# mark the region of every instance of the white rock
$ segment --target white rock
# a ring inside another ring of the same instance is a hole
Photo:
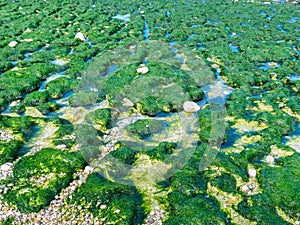
[[[11,41],[8,45],[8,46],[13,48],[14,47],[19,43],[16,41]]]
[[[65,144],[61,144],[56,146],[57,149],[61,149],[62,150],[67,149],[67,146]]]
[[[266,162],[270,164],[274,164],[274,157],[270,155],[269,154],[266,158]]]
[[[83,34],[84,33],[79,32],[75,35],[75,39],[80,39],[81,41],[85,41],[86,40]]]
[[[100,209],[106,209],[108,207],[106,205],[102,205],[101,204]]]
[[[144,66],[142,67],[141,67],[136,70],[138,72],[136,73],[145,74],[149,72],[149,71],[148,67]]]
[[[250,190],[248,186],[247,185],[243,185],[241,189],[243,193],[247,194]]]
[[[187,101],[183,103],[183,107],[184,111],[194,113],[192,112],[197,112],[200,108],[201,107],[194,102],[192,101]]]
[[[90,166],[86,166],[85,169],[86,172],[93,172],[94,170],[94,168]]]
[[[255,169],[254,168],[250,168],[249,167],[248,172],[249,177],[253,178],[256,177],[256,173],[257,174]]]
[[[7,171],[11,170],[11,166],[8,164],[3,164],[0,168],[1,171]]]
[[[30,39],[26,39],[20,41],[22,42],[32,42],[34,40],[31,38]]]

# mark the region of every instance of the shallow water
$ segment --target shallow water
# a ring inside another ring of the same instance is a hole
[[[239,53],[240,52],[239,47],[239,46],[232,45],[230,42],[229,47],[231,48],[232,52],[236,52]]]
[[[63,72],[60,72],[53,74],[48,77],[47,78],[46,80],[42,82],[40,86],[39,91],[45,91],[46,89],[47,82],[48,84],[49,82],[61,77],[64,77],[65,76],[64,72],[65,74],[65,71],[61,71]]]
[[[150,42],[149,38],[150,34],[150,29],[148,25],[148,23],[146,20],[144,23],[144,32],[143,30],[144,37],[146,42]]]
[[[260,68],[266,71],[266,70],[278,67],[282,66],[278,63],[276,62],[267,62],[263,65],[258,67]]]
[[[300,125],[298,122],[298,125],[295,130],[295,131],[288,135],[284,137],[283,138],[283,143],[287,145],[288,146],[289,146],[294,149],[299,153],[300,153]]]
[[[115,16],[111,18],[116,19],[118,19],[123,21],[124,22],[129,22],[130,20],[130,14],[128,14],[122,15],[118,14]]]

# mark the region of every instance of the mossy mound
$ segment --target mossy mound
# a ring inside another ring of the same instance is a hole
[[[37,212],[48,205],[60,191],[72,181],[74,173],[78,172],[85,164],[81,154],[75,153],[69,153],[49,148],[44,148],[35,154],[30,156],[25,156],[18,161],[14,167],[13,172],[13,176],[4,181],[7,184],[11,183],[15,186],[9,189],[8,193],[4,195],[4,200],[16,206],[22,212],[30,213],[31,212]]]
[[[139,224],[138,221],[142,215],[140,209],[140,197],[136,190],[133,187],[112,182],[108,181],[97,173],[92,173],[88,178],[85,184],[82,185],[67,201],[74,204],[79,205],[86,209],[89,204],[88,210],[96,217],[101,218],[106,218],[106,223],[119,224]]]
[[[143,120],[138,120],[132,124],[129,125],[125,128],[129,135],[139,139],[144,139],[149,137],[153,134],[157,133],[163,130],[164,129],[164,125],[162,121],[157,120],[153,119],[154,120],[146,119],[141,119]]]

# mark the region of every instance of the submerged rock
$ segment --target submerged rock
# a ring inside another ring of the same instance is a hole
[[[192,101],[187,101],[183,103],[183,107],[184,111],[194,113],[192,112],[197,112],[200,108],[200,106],[196,103]]]

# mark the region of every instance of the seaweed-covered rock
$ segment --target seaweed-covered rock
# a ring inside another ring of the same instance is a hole
[[[165,224],[169,225],[174,224],[184,224],[188,225],[199,224],[227,224],[226,215],[220,211],[219,207],[216,201],[211,198],[207,197],[203,195],[198,195],[192,198],[188,198],[184,197],[181,193],[172,193],[168,197],[170,202],[171,212]]]
[[[126,129],[129,135],[135,137],[135,138],[144,139],[150,136],[163,130],[164,129],[164,125],[162,121],[153,119],[141,119],[134,122],[134,123],[127,126]]]
[[[46,88],[49,95],[52,99],[57,99],[63,97],[63,95],[71,90],[71,87],[70,80],[64,77],[61,77],[54,80],[53,80],[46,84]]]
[[[69,100],[69,104],[74,107],[87,106],[95,104],[97,100],[98,96],[98,94],[94,93],[80,92],[71,96],[68,100]]]
[[[41,209],[49,204],[60,191],[72,181],[72,175],[82,169],[85,163],[80,153],[69,153],[49,148],[45,148],[33,155],[24,157],[15,164],[13,171],[13,176],[4,182],[14,183],[14,188],[9,190],[7,194],[4,196],[4,200],[14,205],[16,205],[21,212],[37,212]]]
[[[22,142],[17,140],[12,140],[10,141],[5,143],[1,143],[0,141],[0,165],[1,165],[7,162],[11,162],[15,160],[20,154],[20,150],[22,147]]]
[[[45,103],[49,100],[49,96],[48,92],[44,91],[45,92],[39,91],[35,91],[37,92],[32,92],[26,96],[26,98],[24,100],[24,105],[29,106],[38,106]]]
[[[140,197],[136,190],[131,186],[115,183],[107,180],[96,173],[92,173],[88,178],[85,184],[79,187],[79,189],[67,200],[71,203],[74,203],[83,207],[86,207],[86,205],[90,204],[90,207],[88,209],[95,217],[102,218],[106,217],[106,223],[127,224],[138,224],[139,208]]]
[[[86,114],[85,121],[88,123],[94,124],[100,126],[101,130],[105,131],[106,130],[111,126],[112,118],[112,112],[110,108],[107,108],[103,109],[98,109],[92,112],[87,115]]]
[[[161,112],[168,112],[172,111],[172,107],[168,102],[163,99],[154,97],[155,96],[150,96],[140,100],[136,105],[137,110],[144,114],[152,116],[154,116]]]

